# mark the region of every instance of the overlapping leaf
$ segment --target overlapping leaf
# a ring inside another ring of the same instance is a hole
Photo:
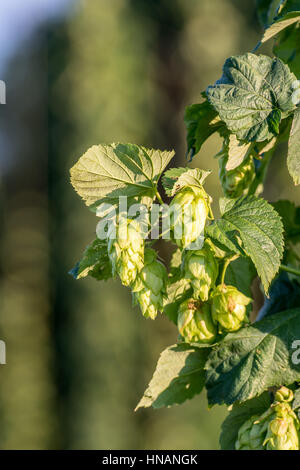
[[[167,407],[176,404],[180,404],[198,394],[202,391],[204,385],[205,379],[204,365],[208,354],[209,348],[195,348],[186,344],[178,344],[169,347],[163,351],[159,359],[156,369],[147,389],[137,406],[136,409],[152,406],[154,408]]]
[[[223,69],[223,76],[213,86],[209,86],[206,92],[209,100],[229,129],[241,140],[258,142],[270,139],[277,134],[281,118],[295,109],[291,99],[293,90],[291,86],[296,77],[280,59],[261,55],[257,56],[251,53],[243,55],[230,57],[225,63]]]
[[[220,345],[211,352],[206,365],[207,373],[206,385],[208,392],[208,399],[211,404],[220,403],[232,404],[237,401],[242,402],[258,396],[270,387],[290,384],[300,380],[300,364],[292,364],[292,343],[300,337],[300,308],[295,309],[288,310],[266,318],[250,326],[243,328],[237,332],[228,334]]]
[[[221,429],[220,441],[220,445],[222,450],[235,450],[235,443],[237,439],[239,428],[249,419],[255,415],[260,415],[264,413],[269,407],[271,403],[270,397],[267,391],[260,396],[240,404],[235,404],[227,417],[223,423]]]
[[[252,259],[266,292],[270,283],[279,269],[280,263],[283,253],[283,228],[281,220],[279,216],[270,204],[264,200],[253,196],[248,197],[243,197],[233,201],[232,204],[219,220],[215,220],[206,230],[207,234],[212,238],[214,243],[220,243],[230,251],[237,253],[243,252]]]
[[[71,275],[76,279],[84,278],[89,275],[99,280],[104,280],[108,279],[112,277],[112,271],[111,264],[107,252],[107,241],[101,240],[97,238],[97,239],[92,242],[85,250],[82,258],[70,272]]]
[[[71,183],[78,194],[85,200],[87,205],[104,202],[110,202],[114,203],[118,201],[119,196],[125,196],[138,199],[140,201],[144,198],[153,198],[155,194],[157,183],[162,173],[174,155],[174,151],[168,151],[152,150],[139,146],[131,144],[113,144],[109,145],[100,145],[91,147],[79,160],[71,169]]]

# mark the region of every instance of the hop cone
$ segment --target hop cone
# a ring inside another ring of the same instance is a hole
[[[167,273],[165,267],[157,260],[155,251],[151,249],[145,249],[145,265],[138,275],[133,286],[134,300],[139,303],[143,315],[147,318],[155,319],[159,310],[160,312],[163,307],[163,300],[166,289]]]
[[[118,226],[117,225],[116,230],[115,237],[112,236],[112,231],[116,227],[112,226],[108,234],[109,241],[108,244],[108,254],[112,264],[113,274],[117,273],[119,276],[123,285],[128,286],[132,284],[135,280],[139,271],[144,267],[144,241],[140,226],[136,221],[129,219],[122,219]]]
[[[219,175],[220,179],[224,193],[226,196],[234,198],[242,195],[244,190],[248,187],[252,180],[255,174],[255,169],[252,156],[249,157],[236,168],[232,170],[227,171],[226,168],[227,159],[227,155],[222,155],[219,161],[220,170]]]
[[[185,187],[179,191],[173,199],[170,205],[171,213],[171,227],[175,241],[180,248],[187,248],[194,242],[203,242],[203,233],[207,217],[210,209],[209,204],[209,197],[202,187],[191,186],[189,187]]]
[[[213,322],[211,316],[210,307],[208,303],[203,303],[199,301],[195,301],[194,299],[189,299],[180,304],[177,323],[180,335],[184,338],[185,342],[190,343],[195,342],[206,343],[210,343],[215,340],[217,333],[216,327]]]
[[[246,307],[252,300],[240,292],[233,286],[223,284],[219,284],[214,291],[212,295],[212,317],[214,322],[220,324],[220,331],[230,332],[238,330],[247,319]]]
[[[204,301],[208,300],[209,292],[214,285],[216,281],[218,273],[218,264],[209,246],[205,244],[204,248],[200,250],[186,252],[184,263],[185,277],[191,281],[194,293],[194,298]]]
[[[237,450],[299,450],[299,420],[296,415],[292,410],[289,402],[293,400],[293,392],[285,387],[282,387],[275,395],[275,402],[260,416],[256,415],[247,420],[241,427],[238,432],[238,437],[235,446]]]
[[[279,403],[275,405],[273,419],[269,423],[266,437],[264,444],[267,450],[299,450],[299,421],[295,413],[292,411],[291,406],[287,403]]]

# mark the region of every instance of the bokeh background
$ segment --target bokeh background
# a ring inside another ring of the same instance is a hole
[[[220,76],[222,64],[227,56],[252,50],[262,32],[255,16],[255,0],[28,0],[4,0],[0,7],[0,78],[7,83],[7,105],[0,105],[0,190],[1,222],[0,335],[7,345],[7,365],[0,365],[0,449],[217,449],[220,425],[227,410],[218,406],[208,411],[205,393],[181,406],[168,409],[133,411],[151,376],[161,350],[176,341],[176,329],[163,317],[154,322],[144,320],[136,308],[132,310],[130,292],[117,282],[100,283],[93,279],[75,281],[68,274],[87,244],[95,238],[96,219],[74,192],[69,182],[69,169],[89,146],[96,143],[117,141],[132,142],[155,148],[176,150],[176,165],[185,165],[185,135],[183,116],[185,106],[199,101],[201,91]],[[300,201],[285,170],[283,150],[276,153],[264,196],[272,200],[288,197]],[[192,165],[215,170],[207,181],[207,190],[217,199],[221,193],[217,175],[217,162],[212,157],[220,148],[218,137],[213,137],[204,146]]]

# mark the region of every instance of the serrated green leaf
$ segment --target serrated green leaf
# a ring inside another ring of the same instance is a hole
[[[184,120],[187,130],[187,141],[188,153],[190,156],[190,161],[192,160],[193,156],[199,152],[204,142],[215,132],[224,126],[224,125],[219,118],[217,113],[211,104],[206,100],[200,104],[194,104],[187,107],[185,111]]]
[[[243,328],[237,332],[228,334],[223,341],[210,355],[206,364],[207,374],[206,386],[208,391],[208,399],[211,404],[220,404],[225,403],[229,405],[237,401],[242,402],[259,395],[270,387],[290,384],[300,379],[300,365],[293,364],[291,359],[293,341],[300,338],[300,308],[281,312],[266,318],[250,326]]]
[[[296,108],[298,109],[295,111],[289,139],[288,146],[288,154],[287,163],[289,172],[293,179],[295,184],[296,185],[300,184],[300,108]]]
[[[270,39],[278,34],[283,30],[288,27],[297,22],[300,21],[300,11],[296,11],[294,12],[290,12],[275,21],[271,26],[266,29],[261,40],[256,47],[256,49],[262,44],[266,42]]]
[[[117,203],[120,196],[125,196],[138,199],[139,201],[143,197],[153,198],[155,194],[157,183],[162,173],[174,155],[174,151],[168,151],[152,150],[139,146],[131,144],[112,144],[108,145],[100,145],[91,147],[70,170],[71,174],[71,182],[75,190],[85,201],[87,205],[104,202]]]
[[[184,187],[193,185],[201,188],[206,178],[211,172],[209,169],[208,171],[197,168],[192,169],[187,167],[185,168],[172,168],[166,171],[162,179],[163,185],[167,195],[170,196],[174,196],[178,191]]]
[[[70,272],[70,273],[75,279],[79,279],[83,278],[87,276],[91,276],[99,280],[106,280],[112,277],[112,269],[107,252],[107,242],[99,239],[95,239],[91,244],[87,246],[85,250],[82,258]]]
[[[272,59],[263,55],[258,56],[251,53],[232,57],[226,60],[223,69],[223,76],[212,86],[208,87],[206,92],[209,100],[229,129],[241,140],[261,142],[272,138],[277,132],[282,112],[286,115],[295,109],[291,99],[293,90],[291,86],[296,77],[280,59],[276,58]]]
[[[266,392],[258,397],[252,399],[240,404],[235,404],[227,417],[223,423],[221,429],[220,441],[220,445],[222,450],[235,450],[235,443],[237,439],[239,429],[243,424],[245,422],[253,416],[262,414],[268,409],[271,404],[269,393]]]
[[[266,292],[272,280],[279,269],[280,263],[283,253],[283,227],[280,217],[269,203],[262,199],[253,196],[239,198],[235,200],[233,206],[228,209],[219,220],[215,220],[211,225],[206,228],[207,235],[211,237],[215,243],[220,243],[233,252],[238,253],[244,252],[253,262]],[[241,249],[239,239],[242,243],[242,251]]]
[[[239,257],[239,258],[231,262],[227,268],[225,278],[225,284],[235,286],[237,289],[248,297],[252,297],[251,286],[253,280],[256,275],[256,272],[252,262],[249,258]]]
[[[163,351],[159,359],[156,369],[147,389],[137,406],[136,410],[142,407],[148,407],[152,406],[153,408],[168,407],[175,404],[180,404],[198,394],[203,390],[205,376],[204,365],[208,354],[209,348],[195,348],[185,344],[178,344],[169,347]]]

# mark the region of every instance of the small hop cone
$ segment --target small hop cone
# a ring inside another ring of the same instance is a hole
[[[216,287],[212,295],[212,317],[214,322],[220,325],[220,331],[229,332],[238,330],[247,320],[246,306],[253,301],[240,292],[233,286],[222,284]]]
[[[195,299],[200,299],[207,302],[210,290],[214,285],[218,275],[218,264],[209,246],[206,243],[202,250],[186,252],[184,264],[185,277],[191,280]]]
[[[220,169],[219,173],[220,179],[224,193],[227,197],[235,198],[241,196],[245,190],[253,180],[255,173],[255,169],[252,156],[249,157],[236,168],[228,171],[226,169],[227,157],[226,153],[220,157],[219,164]]]
[[[205,225],[210,209],[209,197],[202,187],[191,186],[189,187],[185,187],[178,192],[173,199],[170,205],[171,215],[171,227],[174,239],[178,246],[183,249],[187,248],[189,250],[193,243],[195,247],[201,248],[203,244],[204,238],[203,234]]]
[[[267,450],[299,450],[299,420],[288,403],[279,403],[275,404],[272,418],[269,422],[266,438],[264,444]]]
[[[263,443],[265,438],[267,427],[267,423],[263,422],[259,422],[259,416],[255,415],[246,421],[240,428],[238,432],[238,437],[235,446],[236,450],[264,450]]]
[[[136,221],[129,219],[128,220],[122,219],[117,227],[111,226],[116,232],[114,237],[111,236],[111,232],[108,233],[109,242],[108,243],[108,254],[112,264],[113,274],[117,273],[119,276],[123,285],[130,286],[135,280],[139,271],[144,267],[144,240],[142,234],[140,225]]]
[[[215,339],[217,335],[217,330],[212,320],[209,304],[200,302],[193,299],[189,299],[180,304],[177,323],[178,329],[180,334],[187,343],[212,343]]]
[[[151,249],[145,249],[145,265],[137,277],[133,287],[133,291],[134,301],[139,303],[143,315],[147,318],[155,319],[159,310],[161,311],[163,307],[163,302],[166,291],[167,273],[165,267],[156,258],[157,256],[155,251]]]

